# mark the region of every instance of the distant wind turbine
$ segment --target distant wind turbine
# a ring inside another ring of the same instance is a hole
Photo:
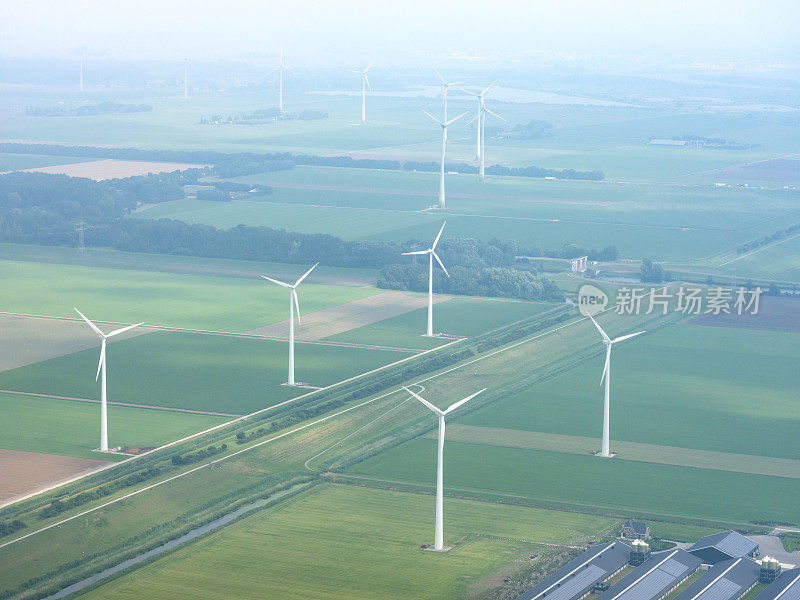
[[[185,79],[184,98],[186,99],[188,98],[189,84],[189,70],[190,66],[194,68],[193,63],[187,58],[184,59],[185,67]]]
[[[316,263],[292,285],[266,276],[260,276],[264,279],[272,282],[290,290],[290,308],[289,331],[289,355],[288,378],[287,385],[292,386],[296,385],[294,373],[294,311],[296,306],[298,322],[300,322],[300,316],[299,303],[296,290],[297,286],[320,264]]]
[[[438,200],[439,206],[442,210],[446,208],[445,201],[445,167],[447,136],[447,128],[454,122],[464,116],[466,112],[448,121],[441,121],[426,111],[423,110],[424,113],[438,124],[439,124],[442,130],[442,144],[440,170],[439,196]]]
[[[441,81],[443,88],[443,100],[444,116],[444,120],[447,121],[447,102],[448,90],[450,86],[460,85],[464,82],[447,82],[437,69],[433,69]]]
[[[438,416],[438,447],[436,501],[435,524],[434,550],[441,551],[444,549],[443,542],[443,456],[445,432],[445,416],[486,390],[485,388],[453,404],[445,410],[441,410],[423,398],[406,387],[404,389]]]
[[[642,331],[618,337],[612,340],[600,326],[593,316],[589,315],[589,317],[601,335],[606,348],[606,355],[605,362],[601,379],[601,384],[605,381],[602,443],[600,456],[605,457],[610,457],[610,377],[611,379],[610,368],[611,350],[613,344],[646,333]]]
[[[433,259],[435,258],[447,276],[450,277],[439,256],[435,253],[435,249],[441,236],[446,223],[445,220],[430,249],[403,253],[403,255],[429,255],[429,276],[428,307],[427,330],[426,337],[433,337]]]
[[[285,65],[283,61],[283,50],[281,47],[280,54],[279,65],[270,71],[268,75],[277,71],[279,74],[279,110],[282,114],[284,112],[283,105],[283,72],[287,71],[294,74],[294,71]]]
[[[368,79],[367,72],[374,64],[377,59],[373,59],[371,63],[362,71],[354,70],[350,69],[349,71],[353,73],[360,74],[362,77],[362,115],[361,120],[362,124],[366,124],[366,92],[368,87],[371,92],[371,86]]]
[[[478,98],[479,105],[477,115],[472,120],[477,122],[476,151],[476,160],[480,160],[481,170],[481,180],[483,180],[484,156],[485,142],[483,133],[485,125],[485,116],[487,112],[499,118],[502,118],[487,109],[485,105],[485,96],[496,83],[496,81],[480,92],[475,92],[464,89],[461,90]]]
[[[80,92],[84,92],[84,88],[83,67],[84,54],[85,53],[81,52],[80,57],[80,81],[79,79]]]
[[[100,451],[104,452],[108,452],[107,417],[106,352],[107,340],[112,337],[144,324],[140,323],[124,327],[105,334],[91,321],[76,308],[74,308],[86,323],[97,333],[101,340],[101,350],[96,379],[101,378],[101,422]]]

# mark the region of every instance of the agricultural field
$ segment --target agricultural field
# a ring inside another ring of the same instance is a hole
[[[800,490],[800,456],[794,443],[800,409],[793,399],[794,364],[798,361],[796,334],[674,323],[613,350],[612,451],[620,454],[609,462],[590,455],[599,445],[602,409],[602,389],[598,384],[603,362],[601,356],[527,386],[520,385],[493,401],[451,418],[446,461],[449,487],[485,493],[520,495],[549,502],[596,506],[676,516],[714,518],[738,522],[773,519],[796,522],[799,516],[791,502],[768,503],[770,498],[790,498]],[[435,471],[435,442],[432,434],[406,443],[346,469],[344,474],[430,485]],[[427,396],[446,406],[458,394],[445,392],[448,376],[425,383]],[[743,491],[734,498],[723,499],[714,490],[735,488]],[[565,339],[550,338],[541,349],[559,350]],[[472,387],[477,389],[490,379],[472,376]],[[759,347],[759,355],[752,355],[751,348]],[[489,367],[476,363],[479,372]],[[624,482],[637,481],[635,489]]]
[[[161,173],[165,173],[203,167],[204,165],[173,163],[104,159],[99,159],[86,162],[75,162],[68,164],[51,165],[28,169],[30,171],[53,174],[60,174],[72,177],[80,177],[92,179],[98,181]]]
[[[414,598],[473,597],[502,584],[497,572],[512,573],[528,564],[543,550],[541,543],[567,544],[595,537],[616,524],[614,519],[469,500],[447,499],[447,543],[455,547],[448,554],[435,555],[422,549],[432,535],[432,496],[350,486],[321,485],[284,504],[259,512],[192,545],[81,596],[87,599],[172,598],[190,593],[194,598],[241,598],[257,596],[344,599],[381,597],[389,599]],[[222,580],[217,576],[221,567],[228,575]]]
[[[25,169],[35,169],[57,165],[66,165],[74,163],[82,163],[91,160],[87,158],[68,156],[40,155],[0,153],[0,173]]]
[[[183,274],[172,274],[140,270],[96,268],[5,260],[0,262],[3,285],[0,289],[0,307],[3,312],[78,318],[73,309],[77,307],[90,319],[112,323],[134,323],[143,321],[150,325],[239,332],[250,330],[286,318],[286,294],[284,289],[263,281],[255,273],[251,279]],[[377,288],[314,284],[312,275],[300,293],[302,310],[307,313],[379,293]],[[308,267],[293,264],[295,277],[301,275]]]

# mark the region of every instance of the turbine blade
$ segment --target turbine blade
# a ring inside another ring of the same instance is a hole
[[[446,221],[444,221],[442,226],[433,243],[430,251],[434,251],[442,234],[444,228],[446,224]]]
[[[92,322],[76,308],[73,307],[76,311],[83,319],[101,338],[105,338],[105,334]]]
[[[300,315],[299,302],[297,293],[295,288],[292,288],[291,291],[294,302],[296,307],[298,324],[299,323],[301,323]]]
[[[440,120],[429,113],[423,109],[422,110],[423,114],[424,113],[430,118],[434,121],[441,126],[445,126],[444,125]]]
[[[484,392],[488,388],[485,388],[453,404],[444,411],[443,411],[445,415],[451,412],[467,402],[478,395]]]
[[[373,66],[377,59],[373,59],[369,64],[364,70],[364,74],[365,73]]]
[[[460,90],[461,91],[474,96],[479,96],[480,94],[463,88],[459,88]]]
[[[449,278],[450,278],[449,274],[446,269],[438,255],[434,252],[432,252],[433,255],[447,276]]]
[[[443,84],[446,86],[448,85],[443,77],[438,70],[439,69],[433,68],[434,71],[437,75]]]
[[[448,126],[462,117],[467,114],[467,110],[456,117],[450,120],[443,125]]]
[[[506,119],[502,117],[490,110],[484,107],[484,112],[488,113],[504,121],[506,121]]]
[[[431,251],[429,250],[423,250],[419,251],[407,252],[400,254],[403,255],[420,255],[427,254]]]
[[[360,71],[352,69],[347,69],[347,71],[353,73],[362,74],[362,71]]]
[[[367,75],[365,70],[363,75],[368,89],[371,91],[371,86]]]
[[[432,411],[439,415],[443,415],[444,412],[414,392],[407,388],[408,387],[403,386],[404,391],[405,390]]]
[[[106,350],[106,340],[103,338],[101,346],[101,351],[97,370],[96,377],[96,382],[99,378],[100,373],[102,367],[105,360]]]
[[[494,81],[486,88],[485,88],[481,94],[481,96],[482,96],[488,92],[497,82],[498,81]]]
[[[616,343],[645,333],[645,331],[641,331],[635,333],[622,336],[612,340],[612,343]]]
[[[469,125],[475,121],[480,117],[480,114],[476,114],[471,120],[466,123],[466,125]]]
[[[106,335],[107,338],[117,335],[134,328],[140,326],[144,324],[144,322],[141,322],[136,324],[124,327],[113,331]]]
[[[609,348],[606,352],[606,357],[604,366],[603,371],[601,377],[600,384],[602,385],[603,382],[606,376],[610,363],[610,346]]]
[[[280,67],[276,67],[272,69],[265,75],[269,75],[277,71]]]
[[[602,336],[605,341],[611,341],[609,337],[606,333],[600,326],[591,314],[589,317]]]
[[[318,262],[310,268],[307,272],[298,279],[294,285],[294,287],[298,286],[319,264],[319,262]]]
[[[286,288],[291,288],[292,286],[291,285],[269,277],[261,275],[262,278]]]

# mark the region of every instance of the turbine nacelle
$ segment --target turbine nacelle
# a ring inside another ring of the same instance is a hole
[[[82,318],[97,334],[101,340],[101,352],[96,377],[96,382],[98,379],[106,357],[106,345],[108,339],[139,326],[143,325],[143,322],[136,324],[123,327],[112,331],[107,334],[101,331],[97,326],[75,307],[73,307],[74,309]]]
[[[433,242],[432,247],[426,250],[414,251],[402,253],[402,255],[427,255],[429,254],[433,256],[439,264],[447,276],[449,278],[450,278],[449,274],[446,269],[438,254],[436,254],[435,249],[441,236],[446,223],[445,221],[442,226],[439,232]]]
[[[402,387],[405,390],[429,409],[440,417],[443,417],[461,406],[478,395],[484,392],[487,388],[484,388],[477,392],[451,405],[444,410],[440,409],[411,390],[404,386]]]

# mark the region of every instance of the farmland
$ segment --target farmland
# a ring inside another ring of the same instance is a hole
[[[469,597],[488,584],[485,580],[500,569],[511,573],[543,549],[537,542],[568,543],[595,536],[614,524],[612,519],[466,500],[448,500],[448,543],[456,545],[447,555],[432,556],[419,548],[433,534],[430,520],[420,516],[430,514],[432,496],[353,487],[323,485],[283,505],[254,515],[198,543],[82,596],[88,599],[172,598],[189,592],[197,598],[261,596],[317,598],[422,598]],[[222,564],[231,577],[223,582],[216,577]],[[255,568],[255,556],[259,565],[270,564],[270,569]]]

